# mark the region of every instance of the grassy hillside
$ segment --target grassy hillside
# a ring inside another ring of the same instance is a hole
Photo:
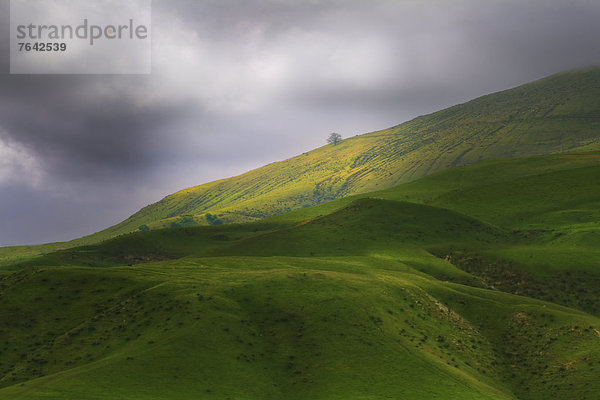
[[[59,251],[28,262],[0,269],[0,399],[388,399],[595,399],[600,391],[600,321],[599,220],[597,216],[599,156],[587,153],[489,161],[445,171],[391,189],[345,198],[255,223],[194,227],[138,232],[95,245]]]
[[[432,174],[437,171],[490,159],[562,152],[570,150],[591,151],[600,149],[600,67],[560,73],[510,90],[485,96],[430,115],[423,116],[389,129],[345,139],[336,146],[328,145],[287,160],[270,164],[242,175],[182,190],[144,208],[123,222],[98,233],[69,242],[35,246],[0,248],[0,265],[20,261],[59,249],[91,244],[137,230],[256,221],[293,210],[356,194],[387,188]]]
[[[125,221],[101,233],[103,238],[136,230],[143,225],[153,228],[221,222],[243,222],[256,220],[353,194],[387,188],[423,177],[440,170],[490,159],[552,153],[581,148],[591,150],[600,148],[600,67],[562,73],[506,91],[489,95],[388,129],[346,139],[336,146],[328,145],[290,159],[265,166],[242,175],[183,190],[143,209]]]
[[[365,196],[381,199],[417,203],[458,213],[472,218],[512,237],[511,241],[499,242],[487,248],[472,245],[468,248],[457,246],[424,246],[430,251],[480,278],[489,285],[502,290],[558,303],[600,315],[600,223],[600,157],[598,153],[573,153],[516,159],[492,160],[439,172],[425,178],[382,191],[340,199],[315,207],[295,211],[270,219],[284,223],[299,223],[305,220],[316,219],[347,206],[352,202]],[[458,236],[452,243],[461,243]]]
[[[600,319],[574,310],[498,292],[438,281],[422,274],[403,263],[368,258],[236,257],[212,257],[146,264],[132,267],[101,269],[71,267],[29,269],[3,278],[1,397],[5,399],[255,399],[306,398],[325,399],[402,398],[491,399],[592,398],[600,389],[596,371],[600,366],[596,329],[600,329]]]
[[[240,176],[184,190],[146,208],[113,228],[75,242],[0,249],[0,398],[25,400],[168,399],[433,399],[595,399],[600,391],[600,210],[600,156],[597,149],[600,124],[600,68],[559,74],[524,86],[488,96],[379,132],[358,136]],[[509,158],[530,154],[545,154],[526,158]]]

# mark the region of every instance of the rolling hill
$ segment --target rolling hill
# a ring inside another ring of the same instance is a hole
[[[353,399],[595,399],[600,391],[598,372],[600,368],[600,241],[600,68],[561,73],[508,91],[490,95],[378,132],[358,136],[228,179],[186,189],[149,206],[117,226],[71,243],[1,249],[0,263],[0,398],[10,400],[165,399]]]
[[[600,67],[560,73],[516,88],[493,94],[422,117],[388,129],[345,139],[336,146],[328,145],[287,160],[270,164],[242,175],[182,190],[144,208],[123,222],[96,235],[103,238],[133,231],[144,225],[154,228],[200,224],[242,222],[255,221],[299,208],[314,205],[349,195],[383,189],[420,178],[441,170],[495,158],[514,157],[561,152],[575,149],[592,150],[600,148]]]
[[[446,169],[490,159],[574,151],[589,151],[600,149],[600,67],[562,72],[528,84],[490,95],[425,116],[388,129],[345,139],[336,146],[328,145],[290,159],[270,164],[238,176],[182,190],[144,208],[121,223],[91,235],[68,242],[51,243],[40,246],[21,246],[0,248],[0,265],[16,262],[60,249],[96,243],[120,235],[138,230],[257,221],[272,216],[356,194],[393,187]]]
[[[595,399],[600,391],[600,324],[599,217],[598,213],[600,158],[596,152],[588,152],[486,161],[447,170],[385,190],[347,197],[253,223],[193,227],[136,232],[97,244],[65,250],[0,269],[0,398],[5,399],[307,399],[549,399]]]

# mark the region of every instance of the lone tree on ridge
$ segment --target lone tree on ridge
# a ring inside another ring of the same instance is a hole
[[[340,134],[336,133],[331,133],[328,138],[327,141],[328,145],[329,144],[337,145],[342,139],[342,137]]]

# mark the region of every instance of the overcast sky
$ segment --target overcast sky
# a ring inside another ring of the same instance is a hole
[[[322,145],[330,132],[337,131],[345,137],[385,128],[491,92],[502,90],[566,69],[600,65],[600,3],[596,0],[396,0],[333,1],[307,0],[154,0],[152,12],[152,75],[9,75],[9,1],[0,1],[0,239],[0,245],[30,244],[72,239],[116,224],[141,208],[179,189],[238,174]]]

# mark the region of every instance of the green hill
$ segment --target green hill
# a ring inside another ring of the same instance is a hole
[[[599,156],[589,153],[488,161],[445,171],[393,188],[337,200],[255,223],[168,229],[133,233],[100,244],[59,251],[31,261],[0,270],[0,398],[5,399],[326,399],[571,399],[596,398],[599,391],[600,331],[598,251],[600,224],[597,216]]]
[[[71,242],[0,249],[0,265],[22,260],[58,249],[96,243],[123,234],[139,230],[255,221],[301,208],[356,194],[393,187],[446,169],[490,159],[514,157],[570,151],[589,151],[600,149],[600,67],[560,73],[516,88],[485,96],[384,130],[345,139],[336,146],[328,145],[284,161],[273,163],[241,175],[182,190],[144,208],[119,224],[97,233]]]
[[[600,389],[596,373],[600,360],[597,331],[600,319],[574,310],[500,292],[438,281],[419,273],[404,263],[373,258],[209,257],[107,269],[72,267],[31,269],[3,278],[3,337],[0,398],[6,399],[284,399],[375,399],[394,398],[495,399],[592,398]],[[425,255],[413,259],[427,263]]]
[[[561,73],[509,90],[493,94],[425,116],[385,130],[345,139],[336,146],[328,145],[287,160],[274,163],[238,176],[182,190],[146,207],[123,222],[99,234],[106,237],[133,231],[144,225],[154,228],[184,225],[254,221],[310,205],[318,204],[341,197],[390,187],[426,176],[440,170],[490,159],[554,153],[580,148],[595,149],[600,148],[600,67]]]
[[[600,122],[600,68],[559,74],[518,88],[488,96],[379,132],[359,136],[235,177],[182,191],[146,208],[123,223],[90,237],[64,244],[2,249],[0,273],[0,398],[26,400],[171,399],[410,399],[595,399],[600,391],[600,249],[600,158],[597,147]],[[143,223],[153,230],[136,231]],[[528,154],[544,154],[532,157],[510,158]],[[153,229],[173,225],[178,229]],[[246,224],[218,222],[253,221]]]
[[[502,290],[558,303],[600,315],[600,225],[600,155],[596,153],[573,153],[514,159],[492,160],[440,172],[419,180],[381,191],[340,199],[315,207],[295,211],[270,220],[296,224],[308,219],[315,219],[341,209],[362,196],[397,201],[417,203],[466,215],[511,236],[513,241],[497,242],[492,246],[456,246],[461,243],[459,234],[453,241],[454,247],[435,246],[429,241],[428,250],[477,276],[490,285]],[[490,240],[480,234],[480,239]]]

